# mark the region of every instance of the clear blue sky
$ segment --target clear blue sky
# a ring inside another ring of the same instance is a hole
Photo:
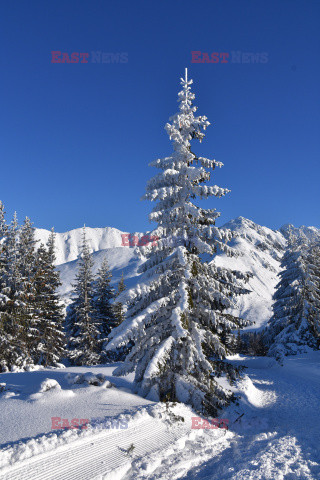
[[[320,2],[316,0],[206,0],[66,1],[24,1],[0,2],[1,95],[0,199],[5,203],[9,216],[16,210],[21,221],[26,214],[40,227],[63,231],[81,226],[113,226],[126,231],[143,231],[153,228],[146,218],[153,205],[141,200],[147,180],[158,171],[147,166],[151,160],[171,154],[171,145],[164,128],[169,116],[176,112],[180,77],[187,66],[194,85],[198,114],[206,115],[211,123],[203,143],[194,143],[193,152],[224,162],[225,166],[213,175],[213,183],[232,189],[228,197],[208,200],[204,205],[217,208],[222,213],[219,224],[241,215],[274,229],[288,222],[320,227],[319,193],[320,165],[319,159],[320,55]],[[191,51],[268,53],[268,63],[191,63]],[[128,53],[127,63],[91,63],[51,63],[51,51],[80,52]]]

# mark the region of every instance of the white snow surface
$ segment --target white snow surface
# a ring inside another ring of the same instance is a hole
[[[132,393],[132,376],[117,378],[111,376],[114,366],[78,367],[60,369],[45,369],[41,371],[0,374],[0,381],[6,384],[6,391],[0,393],[1,423],[0,480],[7,480],[170,480],[180,479],[189,480],[316,480],[320,478],[320,422],[318,417],[320,392],[320,351],[286,358],[282,368],[272,358],[234,356],[229,359],[233,363],[247,365],[245,376],[232,389],[240,396],[238,405],[232,405],[218,416],[229,421],[229,429],[192,429],[192,417],[197,415],[190,408],[180,404],[166,409],[166,405],[151,402]],[[51,430],[51,417],[90,419],[89,427],[84,430],[77,429]],[[70,384],[70,376],[89,373],[110,379],[114,386],[107,388],[102,385]],[[43,381],[52,386],[57,382],[61,387],[43,391]]]

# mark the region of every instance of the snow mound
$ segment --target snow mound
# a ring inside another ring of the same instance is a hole
[[[275,392],[271,390],[269,391],[264,391],[257,388],[253,383],[249,376],[245,375],[243,379],[239,382],[238,387],[239,392],[241,392],[246,399],[247,403],[254,407],[259,408],[263,408],[267,407],[276,402],[276,396]]]
[[[41,383],[39,393],[41,393],[52,390],[61,390],[61,387],[59,383],[54,379],[47,378]]]

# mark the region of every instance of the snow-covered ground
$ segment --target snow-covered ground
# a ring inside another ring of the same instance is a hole
[[[218,416],[229,420],[229,429],[192,429],[192,417],[197,415],[186,406],[178,405],[167,409],[165,404],[155,404],[132,393],[132,376],[121,378],[111,377],[114,366],[76,367],[64,369],[48,369],[30,372],[0,374],[0,382],[6,383],[6,390],[0,393],[1,425],[0,480],[61,480],[65,479],[144,480],[194,479],[219,480],[284,480],[302,479],[315,480],[320,478],[320,422],[318,418],[320,391],[320,352],[312,352],[295,357],[287,357],[283,367],[278,366],[272,358],[232,356],[231,362],[247,365],[245,377],[233,388],[241,397],[238,405],[232,405]],[[89,419],[90,423],[87,429],[51,430],[51,417]],[[97,377],[75,377],[89,372],[106,376],[96,385],[87,384]],[[49,378],[56,381],[61,388],[54,382],[44,382]]]

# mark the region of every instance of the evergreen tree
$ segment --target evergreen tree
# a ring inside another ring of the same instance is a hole
[[[99,327],[99,337],[102,342],[106,340],[112,328],[114,328],[118,323],[113,311],[112,305],[111,303],[115,294],[114,290],[110,284],[112,276],[111,272],[109,268],[107,259],[105,258],[102,263],[100,268],[97,273],[97,277],[94,283],[94,304],[97,323]]]
[[[83,232],[82,251],[80,257],[78,271],[73,291],[74,298],[73,303],[69,306],[66,321],[66,327],[68,338],[68,342],[69,356],[72,363],[76,365],[93,365],[99,363],[99,347],[98,343],[99,337],[99,331],[96,322],[96,315],[93,304],[93,273],[92,275],[93,262],[86,239],[84,228]]]
[[[5,212],[3,203],[0,200],[0,278],[1,280],[3,273],[4,275],[4,263],[5,265],[4,256],[5,255],[4,248],[5,238],[7,234],[7,226],[5,216]]]
[[[19,227],[16,214],[15,213],[13,219],[7,231],[7,235],[2,242],[2,262],[3,266],[2,281],[2,299],[0,307],[1,313],[0,315],[3,334],[1,337],[1,348],[0,352],[1,358],[1,369],[5,371],[17,368],[25,368],[33,363],[29,355],[28,350],[26,312],[25,278],[23,278],[25,262],[23,258],[24,253],[20,244],[20,236]]]
[[[5,224],[3,207],[1,203],[0,208],[0,233],[2,238],[0,242],[1,251],[0,256],[0,367],[3,372],[17,368],[23,369],[38,363],[45,365],[55,364],[59,358],[62,350],[62,333],[61,328],[62,314],[57,295],[55,290],[59,284],[58,275],[54,268],[53,236],[50,237],[47,251],[42,244],[37,251],[34,235],[34,229],[29,218],[26,218],[23,225],[19,228],[16,213],[8,229]]]
[[[316,349],[320,346],[320,252],[319,245],[311,245],[306,238],[298,240],[289,235],[288,248],[283,257],[281,265],[283,269],[279,274],[280,278],[274,297],[273,315],[269,322],[269,326],[264,335],[269,348],[268,353],[282,363],[284,356],[304,352],[307,346]]]
[[[117,325],[121,324],[124,320],[125,318],[124,307],[122,302],[118,300],[114,302],[113,307],[114,317],[115,315]],[[117,288],[116,298],[124,291],[126,290],[126,285],[125,287],[123,272]]]
[[[123,272],[120,279],[118,283],[117,290],[115,294],[115,300],[112,306],[114,315],[116,322],[114,328],[122,323],[125,319],[125,306],[122,301],[119,301],[118,298],[121,294],[123,292],[127,289],[124,281],[124,277]],[[124,361],[126,357],[129,353],[133,345],[133,341],[129,341],[126,345],[122,345],[117,348],[116,351],[109,351],[105,352],[105,358],[104,356],[105,361],[111,362],[120,361]],[[103,345],[103,349],[104,348],[107,342]]]
[[[0,298],[1,300],[2,290],[5,285],[6,258],[5,244],[8,228],[6,223],[4,205],[0,200]],[[1,311],[0,313],[0,326],[1,324]],[[3,295],[3,301],[5,301],[5,297]],[[1,325],[0,330],[1,332]]]
[[[61,284],[58,271],[55,268],[55,244],[54,231],[52,230],[47,243],[47,249],[41,244],[37,252],[36,259],[36,271],[35,280],[36,302],[33,320],[36,327],[36,334],[33,339],[32,355],[34,362],[45,366],[56,365],[61,358],[64,352],[64,335],[62,323],[64,318],[63,313],[63,308],[56,290]]]
[[[266,346],[264,341],[264,337],[262,332],[249,332],[247,335],[247,349],[245,353],[252,355],[263,356],[267,355],[268,350]]]
[[[183,88],[179,94],[180,110],[165,127],[173,143],[173,155],[149,164],[163,170],[148,182],[145,200],[158,201],[149,218],[159,224],[154,233],[160,239],[155,247],[149,245],[143,248],[148,258],[142,269],[144,273],[137,287],[121,294],[118,298],[118,302],[126,302],[127,313],[125,321],[111,332],[107,350],[113,349],[132,341],[133,346],[123,365],[115,370],[114,375],[123,375],[135,370],[135,386],[141,395],[155,400],[168,401],[180,401],[191,405],[197,410],[207,414],[216,415],[218,408],[226,405],[232,398],[230,391],[219,385],[215,379],[225,372],[231,382],[240,372],[224,359],[229,352],[226,339],[231,332],[247,323],[227,313],[227,309],[233,306],[234,295],[246,292],[237,282],[241,275],[216,266],[205,261],[205,257],[211,256],[219,249],[227,251],[226,243],[228,235],[215,227],[215,221],[220,214],[214,209],[206,210],[195,205],[192,200],[213,196],[220,197],[228,193],[227,189],[204,184],[211,179],[207,167],[212,169],[223,164],[198,156],[191,151],[191,139],[203,140],[205,128],[210,124],[204,116],[194,116],[196,109],[192,104],[194,97],[187,77],[180,80]]]
[[[6,306],[8,299],[7,295],[3,292],[6,286],[6,257],[5,242],[7,234],[7,226],[5,216],[4,204],[0,200],[0,372],[9,370],[6,363],[5,355],[7,347],[7,342],[8,342],[6,329],[5,328],[6,324],[5,317]]]
[[[19,311],[17,314],[22,327],[22,333],[23,339],[26,344],[28,354],[33,361],[34,345],[38,344],[40,333],[38,328],[37,313],[37,294],[35,282],[35,278],[37,273],[36,252],[36,242],[34,232],[34,228],[30,219],[26,217],[19,233],[18,253],[19,259],[20,287],[18,298],[21,302]]]
[[[240,329],[237,330],[236,345],[236,353],[242,353],[243,343],[242,345],[242,340],[241,336]]]
[[[312,347],[320,348],[320,243],[316,243],[309,246],[307,254],[307,262],[308,266],[307,271],[308,278],[306,288],[306,295],[308,303],[308,312],[307,319],[308,327],[315,341],[312,341]]]

